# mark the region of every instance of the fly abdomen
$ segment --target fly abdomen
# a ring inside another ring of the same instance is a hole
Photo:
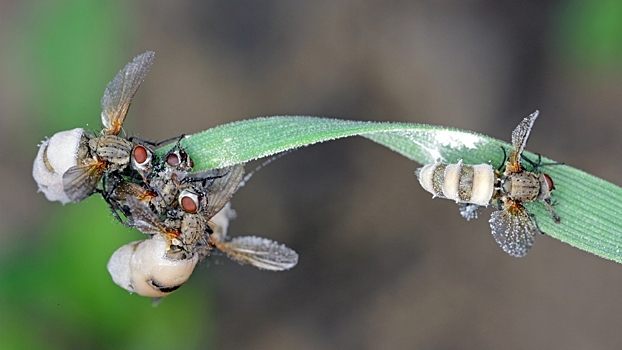
[[[436,197],[451,199],[458,203],[468,203],[483,206],[487,206],[491,200],[494,188],[495,176],[494,171],[490,164],[468,165],[463,164],[461,161],[455,164],[446,164],[440,163],[430,164],[418,169],[416,173],[420,183],[425,190],[431,193]]]

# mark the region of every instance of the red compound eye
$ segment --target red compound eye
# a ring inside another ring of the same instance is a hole
[[[137,164],[142,165],[150,159],[149,155],[145,147],[141,146],[142,145],[137,145],[134,149],[133,151],[133,155],[134,159]]]
[[[186,191],[183,191],[179,198],[179,203],[183,210],[189,213],[193,213],[197,212],[199,204],[197,195],[194,194]]]
[[[554,184],[550,176],[546,174],[543,174],[549,190],[550,191],[554,190],[555,188]]]
[[[170,154],[166,157],[166,161],[169,166],[176,166],[180,163],[180,159],[178,155],[174,153]]]

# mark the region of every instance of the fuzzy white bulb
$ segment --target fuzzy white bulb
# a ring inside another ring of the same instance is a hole
[[[33,165],[33,177],[37,183],[39,191],[44,193],[47,199],[51,201],[59,201],[63,204],[67,203],[71,201],[65,193],[63,185],[63,174],[70,168],[77,165],[77,155],[81,139],[85,132],[81,127],[76,129],[59,132],[55,134],[49,139],[41,143],[39,150]]]
[[[142,296],[158,298],[168,295],[177,289],[186,282],[192,273],[199,259],[196,254],[190,259],[179,260],[168,258],[166,254],[168,243],[164,236],[158,234],[149,239],[130,243],[123,246],[114,252],[107,266],[108,270],[116,284],[132,293],[134,292]]]

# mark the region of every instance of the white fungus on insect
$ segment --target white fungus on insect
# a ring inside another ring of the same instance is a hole
[[[216,239],[223,240],[227,236],[227,232],[230,220],[236,218],[236,211],[231,208],[230,202],[228,202],[218,213],[213,216],[210,220],[214,225],[214,234],[216,235]]]
[[[189,259],[174,259],[167,257],[167,249],[170,244],[165,236],[161,234],[156,234],[151,238],[126,244],[114,252],[108,263],[107,268],[114,282],[131,293],[136,293],[142,296],[161,298],[173,292],[187,281],[201,257],[196,253]],[[230,202],[212,218],[214,230],[221,237],[225,237],[229,222],[235,215],[235,211],[230,206]]]
[[[490,202],[493,196],[495,180],[495,173],[490,164],[466,165],[460,161],[455,164],[448,164],[438,163],[430,164],[418,169],[415,173],[422,187],[427,191],[433,194],[434,197],[445,198],[453,200],[457,203],[469,203],[480,206],[487,206]]]
[[[142,296],[158,298],[163,297],[173,292],[186,282],[192,273],[199,259],[197,253],[189,259],[178,260],[169,258],[165,255],[169,244],[163,235],[157,234],[151,238],[126,244],[114,252],[107,265],[108,270],[114,282],[131,293],[136,293]]]
[[[64,190],[63,181],[63,174],[70,168],[77,165],[77,155],[80,144],[80,140],[84,133],[83,128],[75,128],[77,129],[59,132],[55,134],[49,139],[41,143],[39,150],[33,165],[33,177],[37,183],[39,191],[44,193],[47,199],[51,201],[59,201],[63,204],[71,202]]]

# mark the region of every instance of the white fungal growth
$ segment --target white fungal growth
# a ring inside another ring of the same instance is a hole
[[[463,149],[464,148],[471,149],[475,149],[480,141],[480,136],[466,133],[462,132],[457,132],[449,130],[440,130],[435,133],[435,140],[439,145],[446,146],[453,148]]]
[[[418,130],[411,130],[407,131],[394,131],[393,133],[406,138],[424,151],[425,161],[429,163],[439,163],[446,162],[442,154],[446,153],[446,149],[449,148],[459,151],[470,149],[476,149],[483,141],[480,135],[467,133],[462,131],[452,130],[436,130],[433,132]]]
[[[77,155],[80,141],[85,131],[81,128],[56,133],[48,140],[42,142],[33,165],[33,177],[37,183],[39,191],[44,193],[47,199],[51,201],[59,201],[63,204],[67,203],[71,201],[65,193],[63,185],[63,174],[70,168],[77,165]]]
[[[429,192],[435,197],[445,198],[453,200],[457,203],[464,203],[473,204],[479,206],[487,206],[490,202],[493,195],[495,180],[495,172],[489,164],[465,165],[460,161],[455,164],[448,164],[438,163],[430,164],[418,169],[415,173],[422,187]]]
[[[136,293],[142,296],[158,298],[171,294],[187,281],[194,269],[199,259],[196,253],[191,259],[177,260],[166,257],[168,243],[166,237],[160,234],[156,234],[152,238],[127,244],[115,251],[108,263],[107,268],[114,282],[131,293]]]
[[[236,212],[231,207],[230,201],[217,213],[210,220],[214,225],[214,231],[213,235],[214,239],[221,241],[225,240],[227,236],[227,232],[230,220],[236,218]]]

